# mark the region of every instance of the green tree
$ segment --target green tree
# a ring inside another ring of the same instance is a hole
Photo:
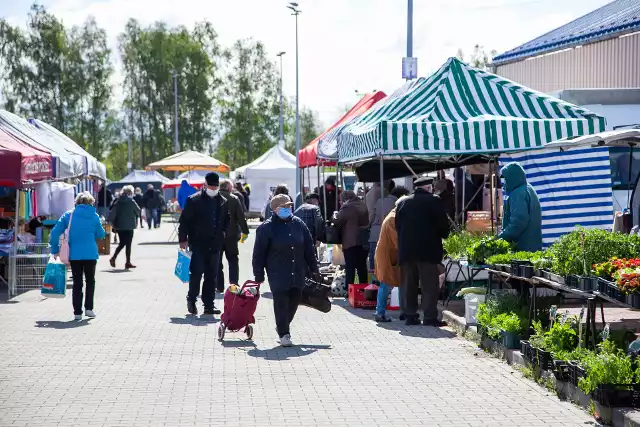
[[[316,138],[324,129],[318,118],[317,112],[307,107],[303,107],[300,111],[299,118],[300,134],[301,148],[303,148]],[[286,149],[293,154],[295,154],[295,146],[296,142],[295,137],[295,110],[294,113],[289,119],[288,127],[286,128],[288,132],[286,140]]]
[[[491,58],[497,55],[497,50],[491,50],[488,54],[485,50],[484,46],[477,44],[476,43],[470,56],[466,57],[462,49],[458,49],[457,58],[468,63],[473,67],[481,69],[486,70],[491,61]]]
[[[224,81],[223,97],[220,104],[221,135],[215,155],[233,168],[250,162],[273,146],[279,140],[279,80],[274,63],[267,58],[265,49],[262,43],[251,40],[238,40],[227,54],[230,60],[230,65]]]

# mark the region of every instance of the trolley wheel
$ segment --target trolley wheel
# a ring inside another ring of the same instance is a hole
[[[248,340],[252,340],[254,331],[253,330],[253,326],[251,325],[247,325],[245,329],[245,334],[246,332],[247,338]]]
[[[220,324],[218,327],[218,331],[217,332],[219,341],[223,341],[225,334],[226,330],[226,326],[224,324]]]

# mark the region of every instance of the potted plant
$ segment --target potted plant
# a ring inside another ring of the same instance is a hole
[[[633,268],[624,268],[614,273],[617,286],[620,292],[625,295],[625,302],[633,308],[640,308],[640,267]]]
[[[512,313],[504,313],[497,316],[494,320],[495,329],[499,328],[502,340],[502,345],[508,349],[518,349],[520,346],[521,335],[524,329],[523,324],[523,319],[515,313],[511,312]]]

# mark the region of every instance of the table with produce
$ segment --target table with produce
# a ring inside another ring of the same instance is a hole
[[[537,252],[518,252],[501,239],[462,232],[452,234],[443,244],[450,263],[465,260],[475,268],[484,268],[489,274],[485,302],[478,305],[476,317],[479,332],[484,340],[491,340],[508,349],[519,349],[529,365],[540,371],[550,371],[558,381],[565,381],[593,398],[596,405],[607,407],[625,406],[640,407],[640,366],[635,359],[640,350],[640,340],[636,341],[635,331],[625,328],[624,320],[617,324],[607,325],[604,318],[605,310],[614,306],[627,308],[628,315],[623,318],[638,321],[640,315],[640,291],[640,237],[598,229],[578,229],[559,238],[545,250]],[[577,299],[582,308],[579,315],[571,315],[564,304]],[[596,325],[596,304],[600,305],[602,324]],[[504,284],[507,289],[491,289],[494,281]]]

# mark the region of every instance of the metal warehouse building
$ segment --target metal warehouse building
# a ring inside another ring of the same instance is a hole
[[[567,24],[522,45],[495,57],[492,64],[494,73],[544,93],[571,88],[640,88],[640,0],[616,0]]]

